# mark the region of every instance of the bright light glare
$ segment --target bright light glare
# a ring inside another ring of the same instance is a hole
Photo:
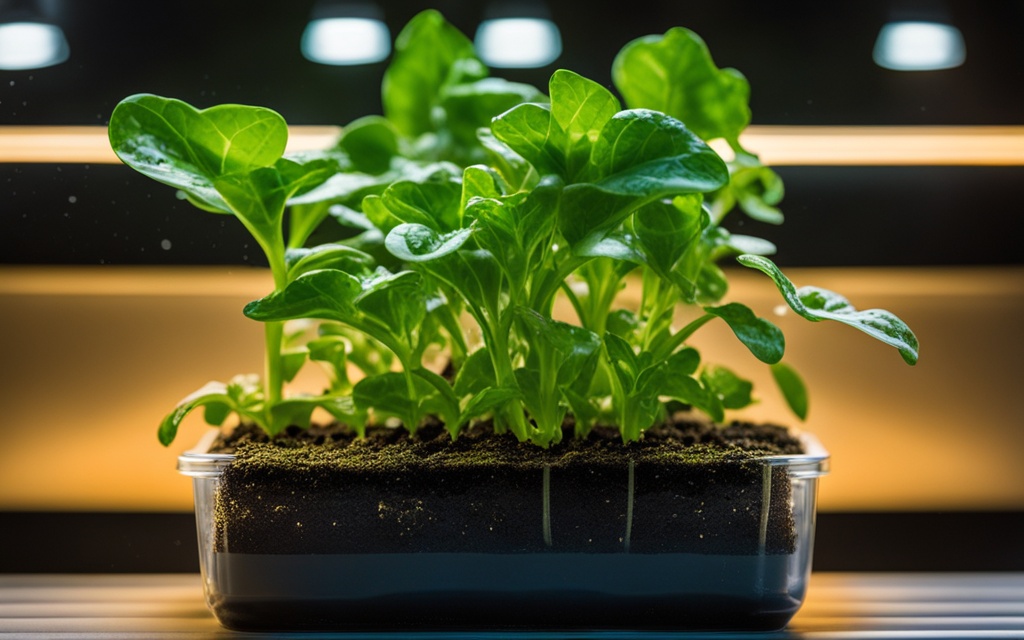
[[[885,68],[904,71],[917,71],[947,69],[959,66],[965,61],[965,46],[962,34],[955,26],[930,22],[895,22],[884,25],[877,39],[873,55],[875,63]]]
[[[478,54],[483,62],[493,68],[534,68],[546,66],[558,58],[562,49],[560,33],[556,25],[549,20],[532,18],[506,18],[483,21],[478,28],[475,41]]]
[[[41,68],[59,64],[69,58],[69,48],[63,32],[58,26],[31,22],[15,22],[0,25],[0,69],[9,70],[19,70]]]
[[[387,58],[391,50],[390,31],[382,21],[368,18],[325,18],[311,21],[306,28],[301,41],[301,49],[304,56],[314,62],[330,65],[355,65],[375,63]]]

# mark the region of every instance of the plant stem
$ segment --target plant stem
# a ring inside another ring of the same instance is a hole
[[[284,322],[266,322],[265,327],[265,346],[266,350],[265,357],[265,404],[268,408],[280,402],[283,396],[282,355],[283,334]],[[268,414],[268,423],[270,418]]]
[[[284,322],[266,322],[265,329],[265,385],[264,389],[267,425],[272,424],[272,417],[269,410],[283,399],[283,363],[282,352],[283,344]],[[288,284],[286,263],[284,259],[283,240],[277,239],[276,246],[264,246],[264,250],[268,260],[274,280],[275,292],[283,291]]]

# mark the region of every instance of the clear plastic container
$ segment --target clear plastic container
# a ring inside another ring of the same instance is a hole
[[[540,548],[513,543],[506,549],[461,551],[461,538],[440,532],[432,539],[429,515],[409,525],[410,536],[371,551],[311,547],[304,532],[357,522],[361,512],[378,509],[366,517],[383,519],[390,490],[380,487],[319,486],[276,493],[275,487],[252,487],[269,515],[289,508],[282,495],[313,506],[317,518],[290,523],[297,533],[285,536],[280,529],[251,531],[251,515],[221,495],[222,474],[234,456],[204,453],[208,442],[179,457],[179,471],[193,478],[202,577],[208,606],[224,626],[238,630],[340,630],[365,631],[442,630],[775,630],[784,627],[803,603],[811,566],[818,478],[828,472],[828,454],[814,437],[802,435],[807,454],[765,457],[745,464],[746,482],[694,481],[693,477],[633,468],[592,472],[622,478],[624,504],[591,495],[564,495],[557,473],[543,472],[522,481],[494,478],[502,497],[522,491],[542,512],[492,518],[491,533],[504,522],[537,523]],[[487,506],[488,487],[446,487],[442,477],[419,498],[407,493],[417,488],[395,488],[413,508],[405,517],[432,513],[440,500],[468,503],[466,520],[477,519]],[[603,542],[588,536],[595,519],[616,519],[625,532]],[[562,513],[560,505],[589,502],[601,505],[579,522]],[[252,552],[243,539],[273,536],[275,544],[270,552]],[[649,508],[655,499],[664,501],[682,508]],[[247,531],[234,530],[233,519],[246,520]],[[689,547],[675,544],[689,535]],[[723,484],[737,495],[722,494]]]

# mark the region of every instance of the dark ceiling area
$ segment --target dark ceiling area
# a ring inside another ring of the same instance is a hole
[[[556,1],[549,3],[551,16],[561,30],[564,54],[548,67],[530,70],[503,70],[494,74],[544,87],[553,70],[564,66],[608,85],[612,59],[620,47],[632,39],[683,25],[703,36],[720,66],[737,68],[751,80],[754,124],[1019,124],[1024,116],[1024,0],[920,2],[866,0],[840,3],[802,0],[783,2],[652,0],[635,4],[618,0]],[[66,63],[43,69],[2,72],[7,81],[0,83],[0,124],[104,124],[116,102],[130,93],[149,92],[185,100],[201,107],[220,102],[257,104],[277,109],[291,124],[341,124],[380,110],[379,83],[387,62],[353,67],[331,67],[303,59],[298,44],[313,7],[312,0],[280,2],[207,0],[146,1],[106,0],[50,0],[47,6],[66,33],[72,54]],[[872,50],[881,25],[892,19],[924,16],[948,20],[963,32],[967,52],[965,64],[954,69],[913,73],[885,70],[872,62]],[[416,12],[435,7],[471,38],[489,8],[487,2],[386,0],[381,5],[393,37]]]
[[[1022,125],[1024,115],[1024,0],[950,1],[767,2],[663,0],[632,3],[592,0],[549,3],[551,16],[561,29],[564,52],[552,65],[538,69],[502,70],[494,74],[544,87],[554,68],[568,68],[608,85],[613,56],[628,40],[679,26],[690,27],[706,40],[719,66],[739,68],[751,82],[754,125]],[[51,0],[46,4],[66,33],[72,54],[65,63],[42,69],[0,72],[0,125],[105,125],[119,99],[143,91],[183,99],[200,108],[226,102],[257,104],[279,110],[291,124],[344,124],[381,108],[379,86],[387,62],[351,67],[326,66],[303,59],[298,43],[313,8],[312,0],[281,2],[198,1]],[[767,237],[781,246],[777,261],[784,266],[1024,264],[1018,240],[1024,233],[1018,193],[1024,167],[780,167],[786,186],[786,224],[777,229],[747,222],[740,232]],[[174,192],[119,165],[64,164],[0,164],[0,264],[260,264],[259,252],[235,220],[203,213],[175,197]],[[880,27],[890,19],[944,19],[960,28],[966,44],[965,64],[943,71],[903,72],[880,68],[871,55]],[[391,0],[381,3],[393,37],[415,13],[433,6],[470,37],[489,9],[479,2]]]

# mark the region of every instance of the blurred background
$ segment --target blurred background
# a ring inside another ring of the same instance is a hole
[[[1024,172],[1024,1],[704,2],[458,2],[222,1],[0,0],[0,404],[6,411],[0,432],[0,571],[197,571],[189,481],[174,471],[175,457],[204,431],[194,420],[169,450],[156,443],[155,426],[176,401],[207,381],[261,368],[262,328],[242,317],[241,306],[271,289],[258,248],[235,220],[204,213],[117,162],[106,144],[105,124],[118,100],[141,91],[175,97],[201,108],[229,101],[272,107],[292,125],[294,147],[327,146],[345,123],[381,110],[380,83],[397,32],[418,11],[435,7],[474,41],[493,74],[544,88],[553,70],[566,67],[611,87],[610,65],[619,48],[634,38],[684,25],[704,37],[719,67],[735,67],[751,81],[753,123],[743,143],[776,169],[786,184],[785,224],[775,227],[736,218],[734,230],[771,239],[781,249],[775,258],[797,285],[812,284],[841,291],[859,308],[884,307],[913,326],[923,346],[919,365],[907,368],[892,349],[871,342],[848,327],[776,317],[787,336],[787,360],[805,376],[812,394],[809,419],[799,426],[773,394],[770,376],[721,328],[709,327],[701,351],[757,381],[763,400],[748,416],[797,426],[816,433],[833,455],[833,473],[822,481],[816,567],[823,570],[1024,570],[1024,426],[1019,407],[1024,347],[1020,329],[1024,306],[1024,218],[1019,192]],[[734,295],[769,316],[782,301],[767,278],[732,270]]]

